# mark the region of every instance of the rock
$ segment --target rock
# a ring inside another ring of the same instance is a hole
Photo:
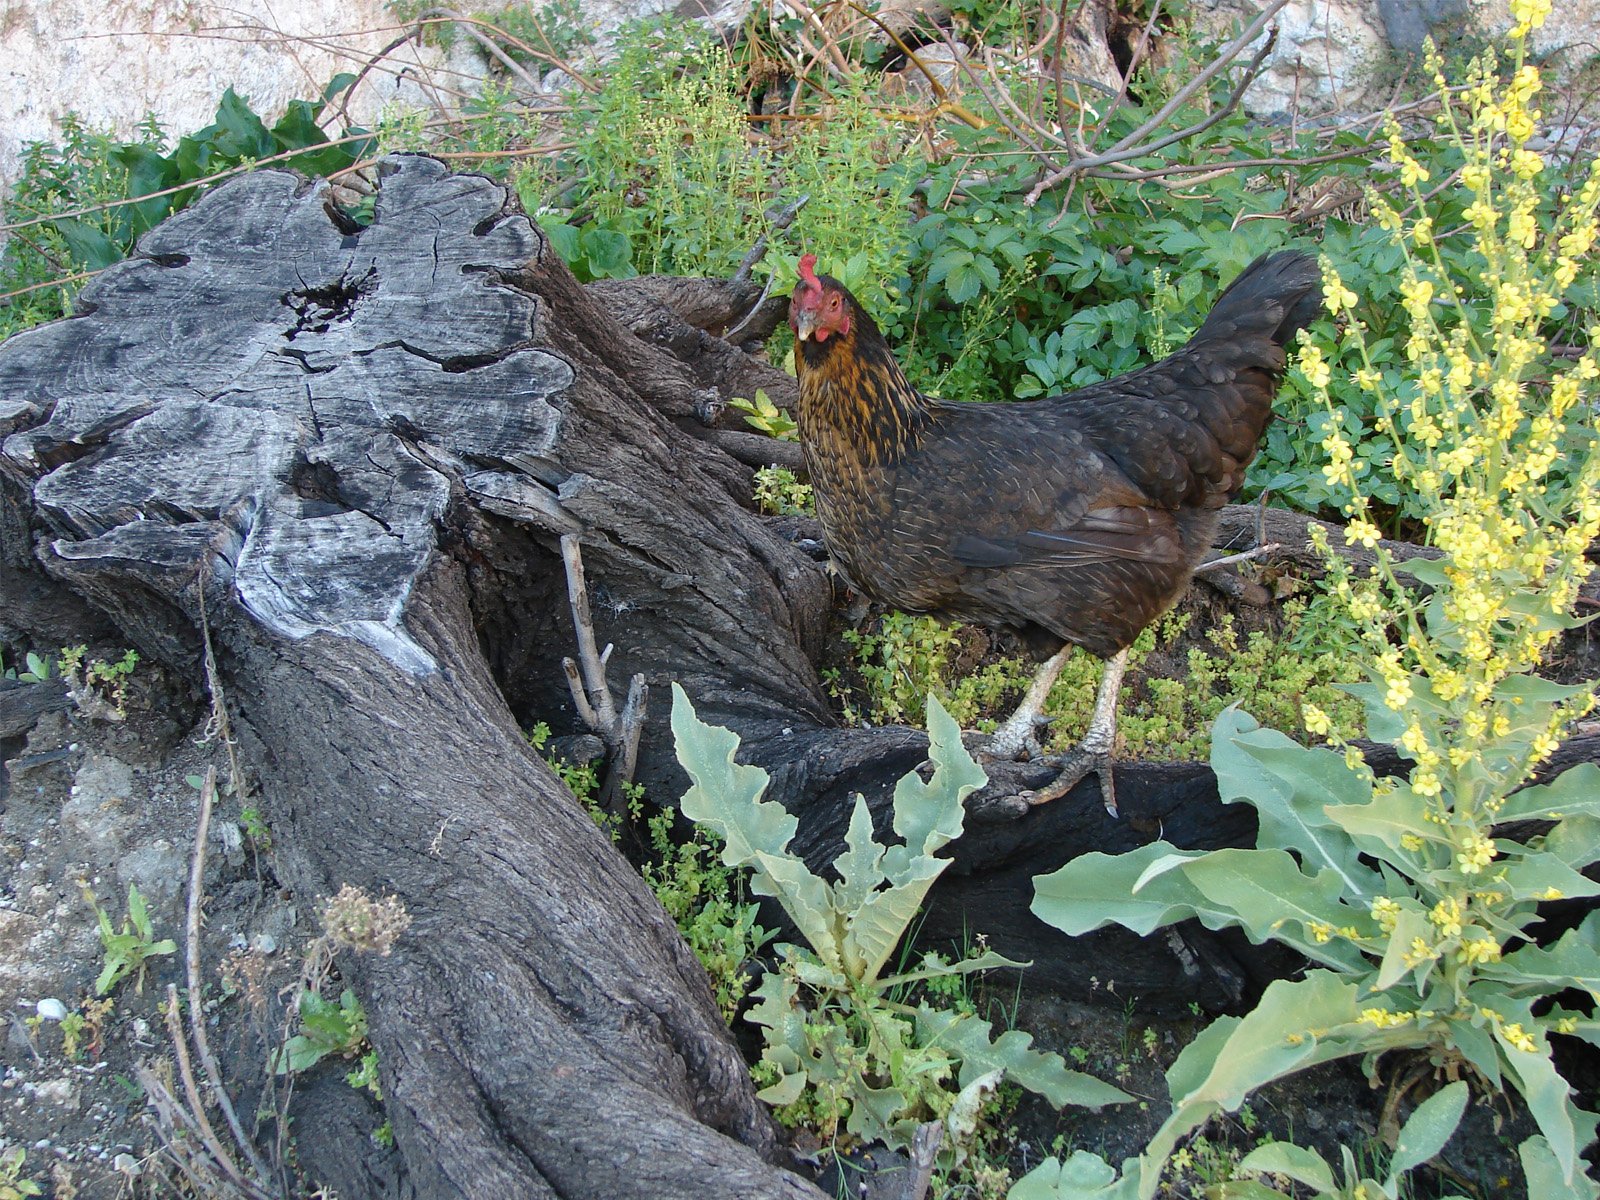
[[[1277,115],[1296,110],[1315,114],[1382,102],[1367,91],[1375,72],[1395,57],[1416,54],[1429,34],[1445,46],[1457,40],[1466,45],[1500,38],[1510,25],[1505,0],[1292,0],[1278,15],[1279,38],[1262,74],[1243,99],[1245,110],[1258,115]],[[1551,58],[1557,68],[1575,69],[1591,54],[1595,28],[1600,28],[1600,0],[1571,0],[1555,8],[1543,27],[1533,32],[1529,43],[1537,56]],[[1193,9],[1196,24],[1222,40],[1263,11],[1267,0],[1198,0]]]
[[[131,801],[134,791],[134,776],[131,766],[117,759],[97,753],[90,755],[79,768],[73,782],[70,798],[62,809],[62,819],[67,829],[81,838],[85,857],[98,864],[109,865],[120,856],[126,838],[130,815],[123,807]]]
[[[59,982],[57,960],[60,949],[55,931],[49,923],[30,913],[7,909],[0,911],[0,996],[39,995]]]
[[[1426,38],[1432,36],[1439,41],[1443,24],[1465,17],[1469,11],[1468,0],[1379,0],[1379,11],[1390,47],[1407,54],[1416,54],[1422,50]]]
[[[66,1017],[68,1010],[63,1002],[55,998],[44,998],[37,1001],[35,1007],[39,1019],[55,1022],[59,1022]]]
[[[119,881],[125,890],[130,885],[136,886],[152,910],[174,906],[186,883],[187,854],[166,839],[157,839],[148,844],[134,849],[118,860],[116,870]]]

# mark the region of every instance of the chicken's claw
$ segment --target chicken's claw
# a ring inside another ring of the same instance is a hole
[[[1107,812],[1114,817],[1119,816],[1115,797],[1112,755],[1108,752],[1098,752],[1080,747],[1062,757],[1062,770],[1051,783],[1036,791],[1024,793],[1022,798],[1034,807],[1050,802],[1068,793],[1091,772],[1097,774],[1100,780],[1102,797]]]

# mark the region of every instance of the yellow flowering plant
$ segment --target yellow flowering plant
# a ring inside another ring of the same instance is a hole
[[[1325,543],[1331,584],[1364,626],[1366,736],[1399,748],[1403,769],[1380,779],[1330,716],[1309,705],[1305,723],[1333,746],[1309,749],[1231,709],[1215,723],[1212,759],[1222,801],[1251,803],[1259,813],[1257,848],[1193,852],[1160,841],[1123,856],[1085,855],[1036,882],[1035,914],[1073,935],[1116,922],[1143,934],[1186,918],[1289,944],[1316,965],[1302,979],[1272,983],[1254,1012],[1213,1022],[1167,1072],[1174,1110],[1144,1154],[1090,1193],[1046,1184],[1073,1164],[1049,1163],[1013,1200],[1082,1195],[1149,1200],[1176,1140],[1269,1081],[1322,1061],[1361,1054],[1370,1073],[1386,1050],[1424,1051],[1438,1069],[1520,1092],[1541,1133],[1522,1145],[1523,1166],[1541,1198],[1600,1198],[1580,1156],[1594,1138],[1598,1117],[1577,1107],[1551,1056],[1552,1034],[1600,1042],[1597,1016],[1549,1005],[1558,994],[1575,990],[1600,1004],[1600,911],[1544,947],[1534,940],[1540,902],[1600,894],[1581,870],[1600,859],[1600,770],[1587,764],[1529,786],[1574,719],[1595,706],[1594,688],[1551,683],[1537,673],[1554,640],[1569,627],[1590,544],[1600,535],[1600,451],[1593,428],[1600,328],[1563,334],[1588,346],[1563,365],[1548,353],[1548,333],[1568,315],[1568,293],[1595,253],[1600,166],[1564,195],[1540,188],[1543,159],[1528,145],[1538,122],[1539,72],[1523,60],[1524,38],[1548,13],[1549,0],[1515,0],[1506,72],[1480,59],[1465,90],[1452,93],[1430,52],[1442,103],[1439,132],[1461,153],[1459,181],[1433,181],[1396,132],[1389,145],[1402,196],[1368,201],[1397,248],[1407,329],[1404,372],[1380,369],[1336,263],[1324,261],[1326,306],[1346,322],[1345,347],[1303,346],[1299,371],[1330,411],[1324,474],[1347,495],[1345,542],[1371,550],[1375,565],[1358,571]],[[1423,528],[1438,557],[1396,563],[1381,541],[1360,460],[1327,396],[1350,345],[1357,353],[1353,384],[1371,396],[1378,429],[1395,448],[1388,469],[1422,500]],[[1447,202],[1465,212],[1466,225],[1446,232],[1429,217]],[[1235,1196],[1280,1195],[1256,1181]]]

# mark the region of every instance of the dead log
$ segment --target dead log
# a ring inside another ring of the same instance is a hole
[[[602,627],[624,665],[726,645],[726,663],[803,693],[816,687],[801,641],[816,638],[821,576],[734,504],[747,485],[737,464],[693,450],[628,382],[648,374],[668,400],[693,389],[693,376],[603,318],[500,187],[416,157],[390,161],[372,224],[359,231],[330,211],[325,186],[267,171],[218,191],[146,237],[137,257],[108,271],[83,296],[78,317],[22,333],[0,349],[7,592],[20,591],[29,558],[104,614],[143,651],[199,680],[203,605],[233,716],[293,889],[308,902],[347,883],[402,898],[414,924],[389,957],[353,956],[341,964],[365,999],[409,1188],[425,1196],[814,1196],[810,1186],[774,1165],[773,1132],[697,965],[648,891],[526,743],[489,665],[523,706],[558,716],[557,659],[571,649],[554,546],[563,531],[592,542],[595,576],[614,598],[651,590],[671,617],[659,639],[601,599]]]

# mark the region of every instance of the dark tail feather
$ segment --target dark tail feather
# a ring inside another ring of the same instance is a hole
[[[1310,255],[1295,251],[1281,251],[1255,259],[1224,291],[1191,343],[1213,340],[1243,341],[1265,335],[1281,348],[1322,311],[1320,270]]]

